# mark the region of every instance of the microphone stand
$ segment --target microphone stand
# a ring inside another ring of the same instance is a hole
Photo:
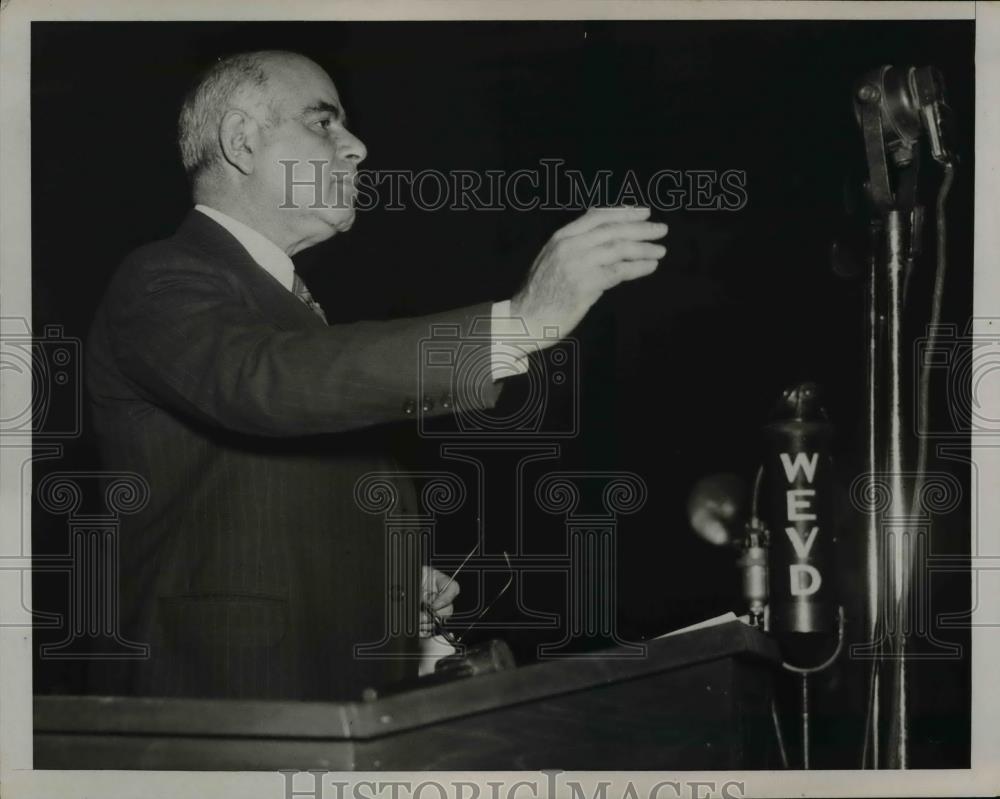
[[[908,723],[906,698],[905,639],[900,625],[886,617],[907,592],[909,572],[903,530],[899,525],[905,519],[909,505],[903,480],[904,463],[903,372],[903,288],[912,249],[916,187],[917,153],[912,150],[896,160],[903,165],[896,196],[890,187],[881,109],[881,90],[868,82],[858,92],[860,118],[869,169],[869,194],[877,216],[871,221],[871,238],[875,244],[867,284],[867,340],[866,377],[869,406],[866,418],[867,449],[865,466],[868,482],[866,495],[869,501],[866,549],[869,558],[867,574],[868,635],[873,649],[869,693],[870,708],[866,723],[863,767],[880,767],[907,768]],[[888,703],[888,749],[883,754],[881,710]],[[884,510],[877,502],[887,488],[890,503]],[[889,485],[879,483],[879,474],[885,474]]]
[[[914,543],[907,527],[914,501],[918,500],[926,464],[926,441],[921,438],[914,470],[907,457],[904,416],[904,306],[921,237],[924,210],[916,203],[921,117],[913,112],[911,96],[900,92],[894,67],[883,67],[868,74],[856,94],[856,109],[864,141],[869,172],[868,191],[874,213],[870,226],[871,250],[866,286],[866,498],[868,502],[866,540],[867,633],[869,644],[854,650],[871,659],[862,762],[862,768],[908,768],[909,731],[906,658],[907,609],[910,603]],[[938,202],[938,270],[931,322],[933,326],[939,318],[944,265],[943,202],[951,182],[952,164],[939,135],[939,118],[926,116],[934,158],[944,164],[945,178]],[[927,366],[921,374],[920,423],[927,426]],[[920,86],[939,89],[927,79],[938,76],[926,69],[916,76]],[[911,497],[903,480],[908,465],[917,474]],[[887,133],[889,153],[897,171],[895,193],[890,183],[887,156]],[[937,106],[926,105],[920,112],[930,116]]]
[[[838,606],[838,634],[836,648],[828,658],[818,665],[809,667],[800,667],[783,660],[782,667],[786,670],[799,676],[800,680],[800,711],[802,746],[802,757],[803,769],[810,770],[810,720],[809,687],[808,676],[824,671],[834,664],[839,657],[843,647],[844,639],[845,614],[843,606]]]

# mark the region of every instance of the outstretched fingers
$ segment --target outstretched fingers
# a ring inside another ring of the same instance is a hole
[[[580,235],[589,231],[601,225],[611,223],[625,223],[642,221],[649,218],[650,209],[641,207],[621,207],[619,208],[592,208],[580,217],[557,231],[552,237],[557,240]]]

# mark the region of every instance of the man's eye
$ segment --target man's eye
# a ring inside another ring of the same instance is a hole
[[[326,117],[328,118],[323,118],[317,121],[317,124],[324,129],[329,128],[332,123],[332,118]]]

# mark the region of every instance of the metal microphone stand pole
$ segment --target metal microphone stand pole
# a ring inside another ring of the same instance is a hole
[[[872,238],[877,241],[871,261],[867,295],[867,427],[866,470],[868,475],[867,572],[867,632],[873,648],[869,690],[870,712],[866,722],[863,767],[907,768],[908,723],[906,699],[905,638],[900,611],[909,586],[909,550],[904,529],[910,506],[903,480],[906,464],[904,406],[903,315],[906,278],[911,268],[923,212],[915,203],[919,158],[917,150],[898,148],[892,156],[900,171],[895,195],[890,187],[878,86],[866,82],[858,92],[858,107],[869,167],[869,194],[877,216],[872,222]],[[888,746],[882,748],[882,709],[888,710]],[[891,662],[891,672],[886,674],[882,667]],[[888,504],[881,501],[888,490]]]
[[[807,770],[811,769],[810,760],[810,729],[809,676],[826,670],[837,660],[842,650],[844,642],[844,633],[845,615],[843,606],[838,606],[838,635],[836,647],[832,654],[824,661],[817,666],[807,667],[799,667],[785,661],[781,662],[784,669],[799,676],[801,692],[800,697],[800,711],[802,746],[802,757],[803,769]]]

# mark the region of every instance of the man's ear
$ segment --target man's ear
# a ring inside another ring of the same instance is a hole
[[[244,112],[236,109],[225,112],[220,125],[220,145],[224,158],[242,173],[248,175],[254,171],[253,154],[257,147],[259,134],[258,126],[255,120]]]

